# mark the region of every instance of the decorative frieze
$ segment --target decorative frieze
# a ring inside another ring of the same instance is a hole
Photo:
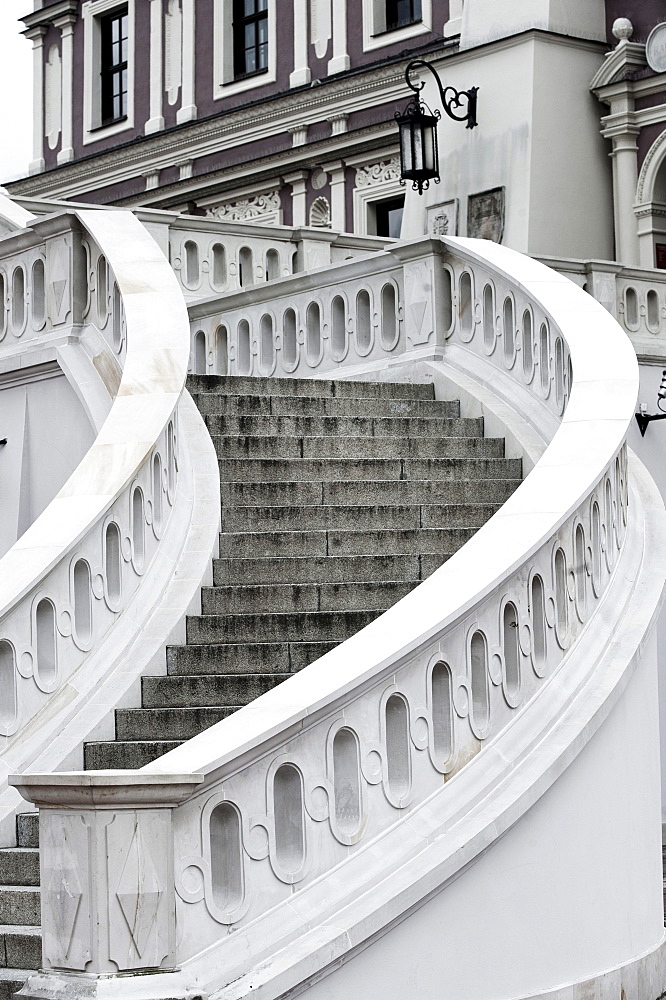
[[[400,164],[399,157],[397,156],[385,161],[381,161],[356,170],[356,188],[362,188],[369,187],[400,179]]]
[[[241,199],[235,202],[226,203],[206,210],[206,216],[222,221],[235,222],[246,222],[246,221],[278,224],[281,205],[279,191],[275,191],[264,193],[249,198]]]

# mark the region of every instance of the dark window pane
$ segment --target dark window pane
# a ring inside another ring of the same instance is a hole
[[[383,237],[396,238],[400,238],[400,232],[404,207],[404,196],[390,201],[377,203],[375,207],[376,225],[376,235]]]
[[[127,107],[127,93],[128,25],[128,14],[125,6],[100,19],[101,122],[105,124],[125,116]]]

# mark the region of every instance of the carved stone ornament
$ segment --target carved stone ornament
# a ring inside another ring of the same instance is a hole
[[[331,0],[310,0],[311,42],[314,46],[316,55],[320,59],[324,58],[326,54],[331,36],[332,25]]]
[[[45,68],[44,96],[45,102],[45,132],[50,150],[56,148],[60,134],[62,115],[62,72],[60,52],[55,44],[49,47],[48,57]]]
[[[494,189],[469,196],[468,201],[467,224],[467,236],[475,238],[488,239],[501,244],[504,225],[504,209],[505,199],[503,186]]]
[[[248,221],[259,221],[266,222],[275,220],[281,208],[279,191],[272,191],[249,198],[217,206],[206,210],[206,216],[223,221],[237,222]]]
[[[458,203],[457,199],[453,199],[446,202],[427,207],[428,232],[433,235],[444,236],[456,236],[458,233]]]
[[[330,227],[331,223],[331,210],[329,202],[327,198],[320,196],[312,204],[310,211],[310,225],[316,227]]]
[[[168,6],[165,18],[165,87],[169,104],[173,105],[177,102],[182,80],[182,14],[179,0],[169,0]]]
[[[656,25],[651,31],[647,39],[646,46],[646,56],[648,64],[654,72],[659,73],[666,71],[666,21]]]
[[[357,170],[356,177],[356,188],[362,188],[369,187],[400,179],[400,161],[398,155],[387,161],[382,161]]]

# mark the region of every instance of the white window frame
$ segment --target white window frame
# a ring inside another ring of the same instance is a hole
[[[277,81],[277,0],[268,0],[268,67],[266,71],[238,80],[234,79],[234,52],[232,19],[233,15],[233,0],[215,0],[214,9],[214,65],[213,98],[216,100],[261,87]]]
[[[353,207],[354,235],[374,235],[369,233],[370,225],[369,226],[371,206],[377,203],[385,202],[405,196],[405,187],[401,185],[397,179],[362,188],[353,188]]]
[[[86,0],[82,6],[82,18],[84,26],[84,80],[83,103],[83,144],[86,145],[127,130],[134,128],[135,0]],[[122,120],[100,128],[101,108],[100,66],[101,60],[101,30],[100,17],[126,6],[128,10],[128,77],[127,116]]]
[[[395,44],[422,34],[432,31],[432,0],[421,0],[422,9],[420,21],[396,30],[386,31],[386,0],[363,0],[363,51],[369,51]]]

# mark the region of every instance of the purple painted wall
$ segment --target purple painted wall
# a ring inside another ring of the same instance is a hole
[[[613,22],[620,17],[627,17],[632,23],[634,30],[631,40],[635,42],[645,42],[650,31],[656,24],[666,20],[666,5],[664,0],[606,0],[606,14],[607,34],[609,43],[614,46],[617,42],[613,35],[611,30]]]

